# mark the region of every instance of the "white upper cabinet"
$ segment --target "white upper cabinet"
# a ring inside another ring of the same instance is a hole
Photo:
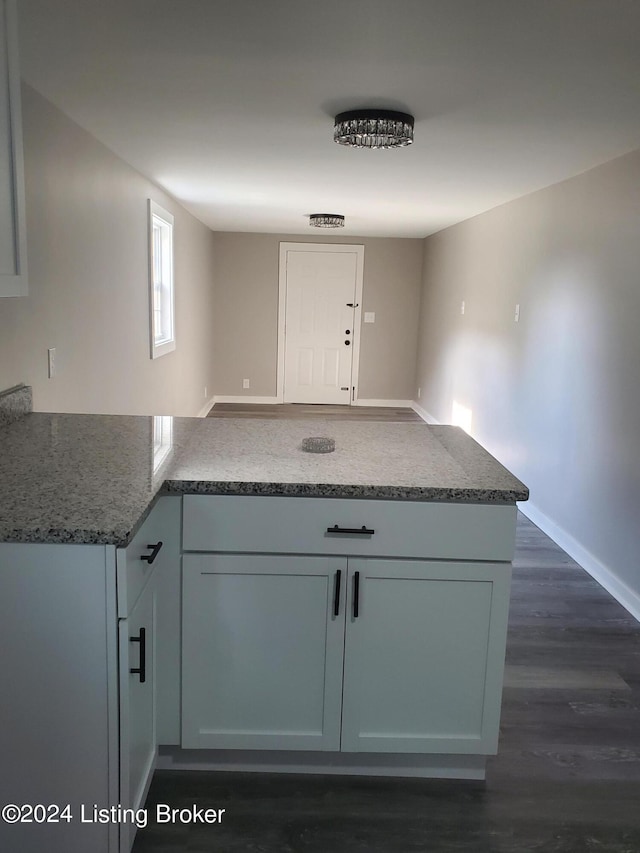
[[[24,296],[27,292],[26,247],[26,232],[23,155],[20,98],[20,79],[18,61],[16,13],[16,0],[0,0],[0,296]]]

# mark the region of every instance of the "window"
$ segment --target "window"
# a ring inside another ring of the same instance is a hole
[[[151,358],[153,359],[175,350],[174,305],[173,256],[173,228],[174,218],[170,213],[149,199],[149,267],[150,289],[150,328]]]
[[[153,474],[157,472],[168,457],[173,447],[173,417],[169,416],[154,416],[153,421]]]

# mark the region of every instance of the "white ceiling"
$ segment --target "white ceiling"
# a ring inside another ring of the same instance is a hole
[[[309,234],[308,213],[334,212],[346,215],[345,235],[421,237],[534,190],[572,176],[640,146],[640,2],[636,0],[19,0],[21,64],[24,79],[128,162],[168,190],[211,229]],[[352,150],[332,142],[333,115],[341,110],[373,105],[406,110],[416,116],[414,145],[397,151]]]

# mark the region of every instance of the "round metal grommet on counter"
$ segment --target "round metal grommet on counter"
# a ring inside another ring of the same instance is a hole
[[[303,451],[313,453],[327,453],[335,451],[335,439],[328,437],[308,437],[303,439],[301,446]]]

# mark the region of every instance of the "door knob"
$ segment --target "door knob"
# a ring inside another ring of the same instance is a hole
[[[350,340],[346,339],[348,340],[345,340],[345,345],[348,346],[350,345]]]
[[[345,332],[346,335],[349,335],[351,333],[349,329],[348,328]]]

